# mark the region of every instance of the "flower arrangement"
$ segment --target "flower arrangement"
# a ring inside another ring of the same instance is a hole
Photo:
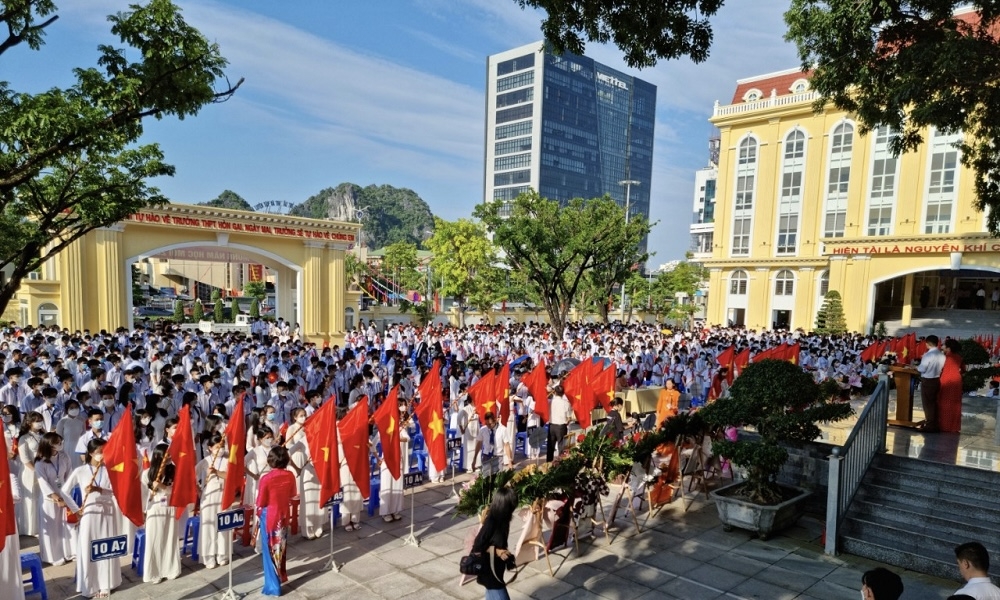
[[[492,475],[476,477],[462,486],[456,511],[459,516],[479,516],[489,505],[496,489],[509,485],[516,490],[520,506],[529,506],[538,501],[562,495],[583,494],[594,489],[593,496],[609,494],[607,483],[630,472],[634,463],[645,464],[659,445],[675,441],[680,435],[702,435],[706,425],[697,413],[683,413],[666,420],[659,430],[651,432],[637,432],[620,444],[602,434],[599,428],[573,438],[576,443],[554,462],[540,465],[531,464],[518,471],[502,471]]]

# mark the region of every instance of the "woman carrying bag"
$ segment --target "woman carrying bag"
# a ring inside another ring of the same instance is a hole
[[[508,549],[508,540],[511,520],[518,503],[516,493],[511,487],[503,487],[495,493],[485,518],[472,546],[472,553],[482,555],[484,563],[477,577],[477,583],[485,587],[485,600],[510,600],[506,585],[512,580],[504,582],[505,569],[513,570],[516,566],[514,556]]]

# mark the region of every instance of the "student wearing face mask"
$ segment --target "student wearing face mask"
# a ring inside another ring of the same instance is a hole
[[[46,432],[54,432],[58,423],[62,416],[62,409],[57,403],[57,399],[58,391],[52,387],[46,387],[42,389],[41,395],[43,402],[38,411],[42,416]]]
[[[81,417],[81,409],[80,404],[77,400],[69,399],[64,406],[64,413],[56,425],[56,431],[63,440],[63,445],[65,449],[65,453],[72,458],[80,438],[83,434],[87,426],[86,418]],[[74,460],[71,464],[77,464]]]
[[[12,405],[6,405],[0,408],[0,420],[2,420],[4,436],[9,455],[8,458],[12,460],[17,456],[17,443],[20,433],[20,414],[16,406]],[[19,470],[20,462],[16,461],[12,466],[11,471],[14,476],[19,475]]]
[[[385,522],[402,519],[404,495],[402,476],[409,471],[409,449],[410,435],[409,428],[411,424],[408,415],[408,404],[402,400],[399,405],[400,422],[399,426],[400,440],[400,479],[394,479],[384,460],[379,460],[380,466],[379,513]]]
[[[325,521],[325,512],[320,503],[321,486],[311,459],[304,429],[304,425],[307,419],[305,409],[300,407],[291,411],[291,422],[286,433],[284,446],[288,450],[290,458],[289,468],[298,479],[298,494],[300,499],[299,518],[299,531],[305,539],[315,539],[323,536],[323,525]]]
[[[264,419],[264,425],[271,429],[272,433],[275,437],[277,439],[279,435],[282,423],[278,421],[277,417],[276,408],[273,406],[269,405],[265,408]]]
[[[119,560],[108,560],[93,562],[89,560],[92,541],[118,536],[120,519],[103,459],[105,440],[98,438],[88,440],[84,455],[85,463],[73,470],[69,478],[63,483],[62,490],[64,497],[70,495],[74,487],[80,487],[84,499],[80,509],[76,553],[76,591],[89,598],[107,598],[112,590],[121,584],[121,565]]]
[[[58,567],[75,557],[75,548],[72,543],[73,528],[66,522],[65,513],[67,506],[72,512],[78,509],[72,499],[64,496],[61,489],[63,482],[69,478],[71,470],[68,458],[62,451],[63,440],[57,433],[48,432],[41,437],[35,457],[35,473],[40,494],[38,505],[39,539],[39,555],[43,561]]]
[[[18,456],[21,463],[20,484],[23,496],[20,511],[17,515],[18,530],[21,535],[38,536],[38,517],[37,513],[38,487],[37,479],[35,475],[35,457],[37,453],[41,438],[44,433],[44,424],[41,414],[32,410],[26,414],[22,422],[18,442]]]
[[[88,423],[87,429],[80,437],[76,446],[75,451],[79,456],[84,457],[86,453],[86,449],[90,441],[94,439],[100,439],[104,440],[108,437],[105,428],[104,412],[99,409],[93,408],[87,411]]]
[[[274,435],[268,427],[256,427],[251,429],[252,436],[256,441],[256,445],[245,455],[245,467],[246,477],[244,494],[245,502],[248,506],[256,500],[259,481],[270,469],[267,459],[269,453],[274,444]],[[262,543],[259,536],[254,550],[259,553],[262,547]]]

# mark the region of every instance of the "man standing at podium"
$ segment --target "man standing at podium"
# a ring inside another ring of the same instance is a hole
[[[940,431],[938,416],[938,397],[940,389],[940,377],[945,364],[945,355],[938,349],[939,339],[936,335],[929,335],[924,339],[928,349],[921,358],[919,364],[915,366],[921,375],[920,388],[921,400],[925,416],[925,421],[922,431],[929,433],[935,433]]]

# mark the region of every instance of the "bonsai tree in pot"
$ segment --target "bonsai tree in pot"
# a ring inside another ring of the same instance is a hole
[[[734,464],[746,470],[747,477],[731,495],[760,505],[775,505],[788,499],[777,482],[778,474],[788,458],[788,452],[782,444],[795,444],[815,440],[820,434],[817,422],[842,420],[852,414],[851,404],[831,400],[828,394],[823,394],[811,375],[796,364],[787,361],[768,359],[747,366],[733,383],[728,397],[720,398],[700,411],[705,423],[715,427],[751,427],[759,434],[759,439],[720,440],[713,443],[713,453],[727,458]]]

